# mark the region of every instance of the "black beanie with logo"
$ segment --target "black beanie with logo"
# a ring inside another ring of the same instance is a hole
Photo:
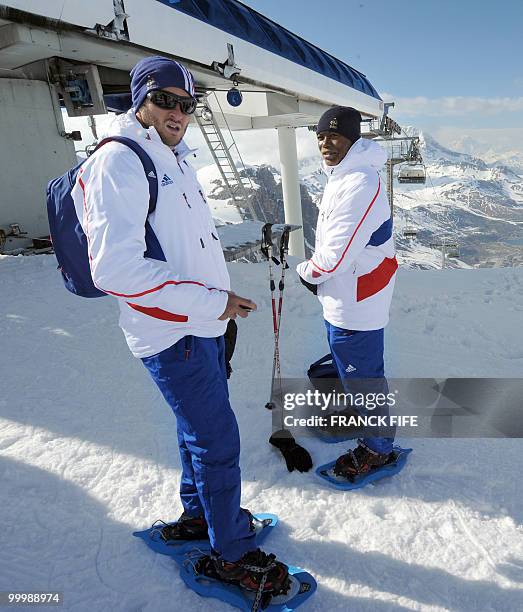
[[[361,124],[362,118],[360,112],[351,107],[336,106],[327,110],[320,118],[317,126],[316,133],[327,132],[335,132],[341,134],[353,142],[359,139],[361,135]]]

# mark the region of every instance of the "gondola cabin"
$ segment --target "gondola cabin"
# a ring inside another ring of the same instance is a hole
[[[403,232],[403,236],[406,238],[412,239],[417,237],[417,230],[416,228],[411,226],[406,226]]]
[[[424,184],[426,181],[426,175],[425,166],[418,164],[403,164],[400,168],[398,175],[398,179],[399,183]]]
[[[459,258],[460,255],[459,246],[455,244],[448,244],[446,248],[447,248],[447,252],[446,253],[448,258]]]

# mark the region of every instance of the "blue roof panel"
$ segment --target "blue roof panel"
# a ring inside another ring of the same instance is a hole
[[[355,69],[281,26],[249,7],[235,0],[156,0],[164,4],[220,29],[228,33],[332,79],[381,101],[380,96],[365,76]]]

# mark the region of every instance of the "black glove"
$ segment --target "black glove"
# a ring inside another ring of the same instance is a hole
[[[236,343],[237,335],[237,324],[233,319],[229,319],[224,337],[225,345],[225,355],[226,367],[227,379],[231,377],[232,369],[230,362],[234,353]]]
[[[287,430],[281,430],[272,434],[268,442],[280,450],[285,460],[288,471],[291,472],[295,469],[301,472],[307,472],[312,468],[313,464],[312,459],[308,451],[304,448],[296,443],[291,433]]]
[[[302,278],[303,277],[299,276],[300,281],[309,291],[315,295],[317,295],[317,287],[319,287],[315,284],[310,283]]]

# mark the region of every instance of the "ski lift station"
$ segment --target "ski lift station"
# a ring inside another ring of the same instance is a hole
[[[81,136],[78,132],[66,133],[62,117],[63,107],[70,116],[93,116],[111,111],[122,112],[130,107],[129,70],[143,57],[160,54],[180,61],[193,72],[201,100],[194,120],[199,124],[226,183],[234,185],[239,176],[226,147],[220,145],[223,130],[252,130],[272,128],[277,129],[286,223],[302,226],[295,128],[315,125],[323,112],[332,105],[354,106],[369,121],[383,117],[384,105],[375,89],[363,74],[236,0],[15,0],[1,0],[0,5],[0,166],[2,170],[2,189],[0,197],[0,237],[10,250],[49,234],[45,204],[45,188],[48,181],[77,163],[73,141]],[[302,230],[291,233],[290,253],[304,255]],[[246,218],[258,218],[256,210],[245,205]]]

